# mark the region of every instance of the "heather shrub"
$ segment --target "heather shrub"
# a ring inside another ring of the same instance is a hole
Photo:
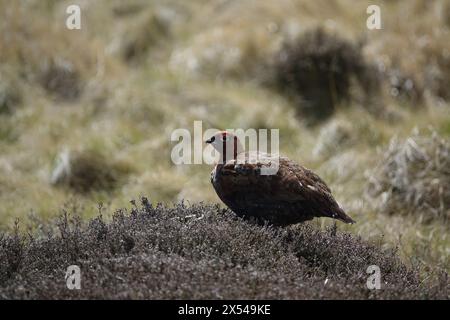
[[[294,41],[286,42],[276,55],[273,63],[274,77],[273,81],[276,87],[293,98],[299,115],[311,123],[317,122],[326,119],[332,115],[339,104],[349,102],[352,97],[352,85],[358,84],[368,103],[370,95],[378,90],[378,74],[375,68],[368,64],[363,57],[361,47],[334,34],[329,34],[320,28],[306,32]],[[369,109],[371,104],[366,105]]]
[[[57,228],[49,227],[45,231],[29,237],[5,234],[0,239],[0,296],[4,298],[47,299],[69,298],[198,299],[260,299],[269,298],[280,299],[341,298],[345,299],[368,298],[446,298],[447,280],[443,274],[438,282],[422,282],[416,269],[405,266],[392,250],[385,251],[379,245],[371,244],[349,234],[338,231],[336,226],[324,231],[316,230],[309,223],[283,229],[256,225],[237,218],[232,212],[215,206],[199,204],[188,206],[181,203],[173,207],[153,206],[144,198],[140,207],[134,204],[129,214],[124,210],[117,211],[109,222],[100,215],[86,224],[65,212],[56,224]],[[67,290],[64,276],[66,268],[73,263],[81,267],[81,290]],[[366,286],[368,265],[378,265],[382,273],[382,290],[368,290]]]

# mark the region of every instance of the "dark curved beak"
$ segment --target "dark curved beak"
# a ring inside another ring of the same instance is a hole
[[[209,139],[204,142],[207,144],[209,144],[213,142],[212,138]]]

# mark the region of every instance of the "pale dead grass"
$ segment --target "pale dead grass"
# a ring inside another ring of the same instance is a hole
[[[424,222],[436,219],[442,219],[446,224],[450,217],[450,140],[441,136],[431,128],[430,132],[421,134],[417,130],[410,136],[403,140],[394,137],[390,142],[388,147],[381,156],[380,162],[374,170],[369,173],[369,182],[367,188],[367,195],[375,201],[377,210],[390,214],[410,214],[415,215]]]

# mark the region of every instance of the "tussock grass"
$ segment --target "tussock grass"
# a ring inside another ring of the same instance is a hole
[[[386,80],[387,88],[389,95],[397,99],[403,100],[408,102],[413,106],[419,106],[422,101],[424,93],[424,88],[420,86],[418,80],[413,76],[406,75],[401,69],[392,69],[386,70],[382,73]]]
[[[137,21],[129,27],[124,29],[118,44],[120,55],[125,61],[137,63],[148,55],[148,51],[157,44],[162,41],[168,41],[167,37],[169,36],[170,30],[169,22],[157,12],[149,12],[145,11],[143,15],[135,18]]]
[[[73,100],[79,97],[82,90],[79,77],[79,73],[75,70],[73,65],[69,61],[53,60],[43,64],[40,69],[38,75],[38,81],[44,89],[58,98],[64,100]]]
[[[353,133],[351,124],[347,122],[343,121],[336,120],[331,122],[322,128],[318,137],[316,145],[312,152],[314,157],[318,157],[327,158],[342,152],[342,150],[350,146],[356,142]]]
[[[392,81],[388,90],[393,97],[397,98],[412,97],[408,105],[412,107],[424,105],[420,101],[421,96],[425,97],[426,105],[433,106],[439,104],[441,100],[448,100],[448,91],[445,86],[445,80],[448,84],[449,68],[448,44],[444,39],[449,38],[450,32],[447,22],[446,13],[448,9],[448,1],[439,1],[430,2],[415,0],[408,3],[392,2],[385,1],[382,6],[384,12],[401,12],[405,16],[413,17],[420,14],[421,19],[414,19],[415,23],[408,23],[398,20],[398,15],[384,15],[384,25],[389,32],[373,33],[368,34],[370,39],[365,50],[367,57],[378,65],[380,71],[387,75],[386,82]],[[419,97],[419,101],[414,100]]]
[[[64,16],[53,14],[57,4],[53,3],[47,7],[43,2],[28,2],[24,3],[1,3],[2,31],[0,35],[0,44],[2,48],[0,58],[3,64],[7,66],[10,73],[14,73],[20,82],[27,83],[31,86],[39,85],[50,95],[62,100],[74,100],[80,96],[84,85],[96,77],[102,76],[99,69],[108,67],[112,76],[115,62],[110,58],[106,56],[98,46],[98,42],[89,40],[88,36],[82,33],[72,32],[65,27]]]
[[[118,187],[126,178],[131,169],[128,165],[112,160],[97,152],[89,151],[75,152],[63,151],[58,157],[58,162],[52,173],[51,182],[55,185],[67,186],[77,192],[84,193],[95,191],[110,191]]]
[[[24,237],[17,231],[0,237],[0,296],[4,298],[35,298],[46,299],[69,298],[205,299],[324,298],[342,298],[346,299],[369,298],[382,299],[405,298],[430,299],[447,297],[447,281],[444,273],[433,280],[422,281],[417,270],[404,266],[393,251],[384,251],[376,244],[371,244],[351,235],[338,231],[336,227],[321,232],[308,225],[302,225],[295,228],[277,229],[250,224],[237,218],[229,211],[216,206],[200,205],[186,206],[182,203],[170,208],[160,205],[153,207],[144,197],[141,207],[134,206],[129,214],[122,210],[115,213],[111,221],[107,222],[100,216],[86,223],[66,213],[59,218],[56,231],[52,225],[42,225],[43,234],[38,237]],[[81,290],[69,291],[65,285],[64,273],[67,266],[78,264],[82,271]],[[376,264],[380,267],[382,274],[382,290],[367,290],[367,266]]]
[[[0,115],[10,114],[14,113],[15,109],[21,104],[23,98],[21,89],[17,82],[17,80],[15,76],[9,72],[8,68],[0,68]]]
[[[378,204],[377,211],[393,214],[410,214],[415,215],[421,220],[427,221],[440,218],[445,222],[449,221],[450,213],[450,140],[441,136],[435,131],[430,128],[430,132],[421,134],[417,131],[404,140],[393,138],[384,152],[377,167],[371,172],[367,189],[367,194]]]

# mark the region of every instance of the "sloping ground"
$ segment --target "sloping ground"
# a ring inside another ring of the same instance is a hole
[[[40,225],[41,237],[23,236],[18,233],[0,236],[0,297],[5,299],[18,298],[30,299],[111,298],[115,299],[128,298],[168,299],[191,298],[195,299],[270,298],[294,299],[339,298],[351,299],[360,298],[448,298],[448,283],[446,275],[440,275],[435,283],[420,281],[418,272],[402,264],[393,251],[384,251],[378,246],[332,228],[325,231],[319,231],[306,224],[284,229],[257,226],[238,219],[230,212],[215,206],[197,205],[187,206],[180,204],[173,208],[159,206],[154,208],[143,198],[141,209],[135,206],[128,215],[125,211],[116,212],[111,222],[105,222],[101,216],[84,225],[77,219],[64,214],[55,225]],[[73,263],[81,267],[81,290],[68,290],[64,277],[66,268]],[[368,276],[366,272],[368,265],[379,265],[383,284],[381,290],[370,290],[365,286]]]

